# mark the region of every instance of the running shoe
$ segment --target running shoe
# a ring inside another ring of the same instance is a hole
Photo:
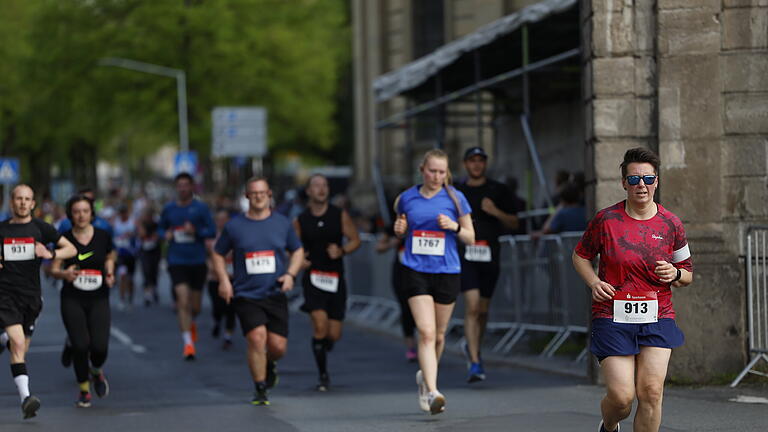
[[[279,381],[279,377],[277,373],[276,365],[275,361],[268,360],[267,363],[266,386],[267,389],[272,389],[277,385]]]
[[[41,405],[40,401],[36,396],[30,395],[25,398],[21,405],[21,409],[23,413],[23,418],[28,419],[36,416],[36,414],[39,409]]]
[[[417,352],[415,348],[411,348],[406,351],[406,352],[405,356],[407,361],[411,363],[415,362],[418,358]]]
[[[429,394],[428,389],[425,383],[423,378],[423,374],[420,369],[416,374],[416,381],[418,388],[418,396],[420,408],[422,411],[429,412],[430,410],[429,399],[428,401]]]
[[[193,321],[190,326],[190,335],[191,333],[192,342],[194,343],[198,341],[198,336],[196,323]]]
[[[442,413],[445,409],[446,402],[445,398],[439,391],[429,392],[428,400],[429,412],[433,415]]]
[[[109,392],[109,385],[107,380],[103,372],[99,372],[98,374],[91,374],[91,380],[93,387],[94,391],[99,398],[103,398],[108,396]]]
[[[183,351],[183,355],[185,360],[190,361],[194,360],[196,355],[195,348],[193,344],[185,344],[184,347]]]
[[[267,389],[265,385],[257,385],[252,402],[251,400],[252,405],[270,405],[268,398]]]
[[[71,366],[72,360],[72,353],[71,346],[68,340],[66,340],[62,351],[60,360],[63,367],[67,368]]]
[[[316,385],[316,390],[320,392],[327,392],[329,389],[330,383],[329,376],[326,374],[321,374],[319,378],[319,382],[317,386]]]
[[[481,381],[485,380],[486,376],[485,377],[484,369],[481,363],[471,363],[469,370],[467,381],[468,383],[472,383]]]
[[[607,431],[605,428],[602,419],[599,425],[598,432],[610,432],[612,431]],[[618,423],[617,426],[614,432],[620,432],[620,426]]]
[[[91,405],[91,394],[88,392],[79,391],[79,395],[76,403],[77,407],[86,408],[90,407]]]

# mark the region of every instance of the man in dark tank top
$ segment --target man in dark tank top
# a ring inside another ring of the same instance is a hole
[[[327,178],[317,174],[311,176],[307,184],[308,207],[293,222],[305,250],[304,275],[302,283],[305,302],[301,309],[309,314],[313,328],[312,348],[317,364],[319,376],[318,391],[327,391],[330,383],[327,367],[327,352],[331,351],[334,343],[340,339],[343,319],[345,315],[347,294],[342,257],[360,247],[360,238],[348,212],[328,203],[330,193]],[[344,236],[349,241],[342,245]]]

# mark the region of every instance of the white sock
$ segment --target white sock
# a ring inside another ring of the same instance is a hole
[[[185,345],[190,345],[193,343],[191,333],[190,331],[186,331],[182,332],[182,337]]]
[[[2,334],[0,334],[0,344],[5,345],[8,343],[9,339],[9,337],[7,333],[6,332],[2,332]]]
[[[18,375],[13,379],[16,385],[22,402],[30,395],[29,386],[29,379],[28,375]]]

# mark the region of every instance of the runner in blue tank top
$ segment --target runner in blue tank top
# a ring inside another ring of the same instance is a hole
[[[444,348],[446,331],[460,287],[460,262],[457,249],[457,239],[466,244],[474,244],[474,231],[470,215],[471,209],[464,195],[452,187],[447,155],[440,150],[431,150],[425,154],[420,169],[424,182],[405,191],[396,199],[395,210],[398,216],[394,226],[394,232],[398,238],[405,238],[404,269],[404,283],[409,297],[408,301],[419,332],[418,356],[421,370],[417,372],[416,378],[419,389],[419,402],[422,410],[436,414],[443,412],[445,407],[445,397],[438,391],[436,382],[439,360]]]
[[[183,357],[187,360],[194,360],[196,355],[194,343],[197,338],[196,326],[194,320],[201,310],[202,292],[207,274],[207,250],[205,244],[206,239],[214,238],[216,233],[211,214],[207,205],[194,198],[194,180],[189,173],[179,173],[174,180],[178,199],[169,203],[163,208],[157,234],[168,241],[167,263],[176,302],[177,315],[183,341]]]
[[[293,289],[295,279],[304,259],[304,251],[290,221],[282,215],[274,212],[270,209],[271,193],[267,179],[256,177],[249,180],[246,185],[246,196],[249,202],[249,210],[243,215],[237,216],[226,224],[214,247],[212,259],[219,281],[219,294],[227,303],[231,302],[240,321],[242,331],[247,341],[247,355],[249,367],[255,388],[252,405],[269,405],[267,390],[278,382],[274,364],[286,352],[289,317],[285,293]],[[231,283],[226,268],[225,256],[231,251],[233,256],[234,278]]]

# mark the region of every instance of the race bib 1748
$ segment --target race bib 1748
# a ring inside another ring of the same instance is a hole
[[[413,232],[411,254],[442,256],[445,254],[445,233],[441,231],[426,231],[418,230]]]
[[[74,286],[79,289],[85,291],[92,291],[97,289],[101,287],[103,279],[102,272],[98,270],[88,269],[80,269],[77,277],[73,283]]]
[[[21,238],[4,238],[3,251],[4,260],[9,261],[23,261],[35,259],[35,241],[33,237],[25,237]]]
[[[264,251],[259,251],[249,252],[245,254],[245,260],[246,270],[248,274],[268,274],[275,273],[276,269],[276,265],[275,254],[273,250],[266,250]]]
[[[648,323],[653,323],[658,321],[658,306],[657,293],[652,290],[647,292],[617,292],[614,297],[613,303],[614,315],[614,322],[619,323],[641,324]]]

